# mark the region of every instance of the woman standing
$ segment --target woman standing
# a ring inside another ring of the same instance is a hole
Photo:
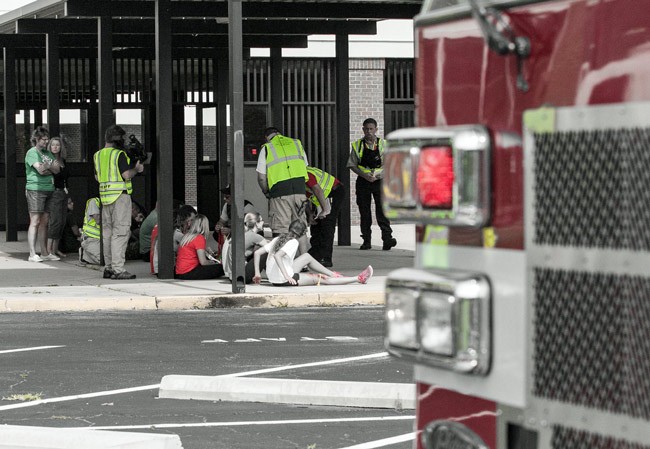
[[[49,141],[47,149],[54,155],[55,160],[60,167],[60,171],[53,175],[55,191],[52,193],[51,208],[48,226],[47,243],[47,250],[48,254],[55,255],[59,257],[66,257],[66,254],[60,251],[59,246],[59,242],[62,236],[66,220],[67,210],[67,195],[68,191],[67,184],[69,176],[69,170],[66,164],[66,157],[67,155],[66,146],[62,137],[52,137]]]
[[[215,279],[224,275],[224,271],[222,265],[215,260],[211,259],[206,250],[206,239],[210,232],[209,221],[204,215],[198,213],[193,220],[189,230],[183,237],[180,243],[178,250],[175,268],[176,278],[187,280]]]

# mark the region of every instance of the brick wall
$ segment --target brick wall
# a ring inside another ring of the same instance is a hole
[[[349,75],[350,107],[350,142],[363,137],[362,124],[365,119],[371,117],[377,121],[379,130],[378,134],[383,137],[384,113],[384,90],[383,86],[385,63],[385,59],[351,59]],[[356,203],[356,195],[355,184],[357,175],[350,171],[350,188],[351,222],[354,226],[359,224],[359,212]],[[373,223],[376,223],[373,212]]]

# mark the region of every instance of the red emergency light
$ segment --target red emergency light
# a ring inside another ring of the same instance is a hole
[[[416,174],[416,187],[419,193],[420,203],[425,207],[444,209],[451,209],[453,198],[454,171],[453,152],[451,146],[442,146],[440,147],[426,147],[421,149],[419,161]]]
[[[488,130],[479,124],[430,128],[409,128],[396,131],[387,136],[388,144],[384,159],[384,177],[382,189],[385,213],[391,219],[436,225],[482,227],[489,221],[490,209],[490,166],[491,140]]]

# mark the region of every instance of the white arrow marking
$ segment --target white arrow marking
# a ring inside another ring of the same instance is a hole
[[[202,340],[201,343],[228,343],[228,340],[216,339],[212,340]]]

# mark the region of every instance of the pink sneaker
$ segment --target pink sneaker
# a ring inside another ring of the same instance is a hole
[[[366,284],[373,274],[373,269],[370,265],[360,273],[357,278],[360,284]]]

